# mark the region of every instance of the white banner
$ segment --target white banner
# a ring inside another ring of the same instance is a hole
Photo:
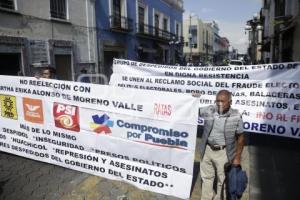
[[[128,60],[118,59],[114,59],[113,66],[113,73],[124,74],[130,74],[146,76],[162,76],[177,77],[192,78],[209,79],[207,80],[216,79],[226,79],[249,80],[263,80],[271,78],[275,79],[279,76],[284,76],[286,80],[294,79],[300,76],[299,63],[300,62],[286,63],[267,64],[261,65],[223,66],[213,66],[197,67],[179,66],[163,65],[148,63],[139,62]]]
[[[193,165],[195,149],[196,131],[197,127],[196,122],[198,111],[193,108],[197,106],[198,100],[188,95],[172,93],[152,92],[81,83],[20,77],[1,76],[0,83],[0,102],[1,106],[0,127],[0,150],[29,158],[62,166],[112,179],[125,181],[143,189],[183,198],[189,198],[193,174]]]
[[[233,78],[203,78],[203,76],[215,73],[217,68],[221,69],[223,67],[191,67],[189,70],[193,73],[198,70],[209,70],[200,72],[195,76],[178,76],[186,73],[187,67],[157,65],[128,61],[130,65],[123,60],[115,60],[114,70],[116,70],[111,77],[110,84],[115,86],[131,88],[164,91],[182,93],[201,92],[200,106],[209,105],[214,104],[215,96],[219,90],[224,89],[231,91],[233,96],[232,107],[238,109],[243,113],[244,127],[245,131],[277,135],[295,138],[300,138],[300,105],[299,101],[300,97],[300,81],[299,83],[300,72],[299,63],[283,63],[266,65],[240,66],[224,66],[224,68],[230,67],[231,71],[218,72],[229,76],[233,74],[238,74],[242,77],[249,77],[245,79]],[[168,77],[167,74],[175,76]],[[239,71],[238,68],[245,68]],[[120,63],[125,62],[122,66]],[[154,76],[147,76],[150,74]]]

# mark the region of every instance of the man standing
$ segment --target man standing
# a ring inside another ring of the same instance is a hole
[[[200,170],[202,182],[202,191],[201,200],[217,200],[221,199],[221,192],[225,177],[224,165],[227,163],[234,165],[240,165],[241,159],[241,155],[243,150],[245,138],[243,132],[243,123],[242,118],[237,109],[231,109],[231,93],[225,89],[218,92],[216,99],[216,105],[211,105],[200,109],[199,115],[204,119],[204,128],[202,138],[200,145],[200,151],[201,157]],[[213,187],[215,176],[217,176],[217,189],[214,193]],[[223,193],[225,196],[226,192]]]
[[[54,68],[50,66],[45,66],[47,67],[43,67],[41,71],[37,74],[34,76],[38,79],[40,78],[51,79],[55,79],[55,74],[56,76],[55,70]]]

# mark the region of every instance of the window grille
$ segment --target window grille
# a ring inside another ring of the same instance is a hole
[[[53,18],[66,19],[66,0],[51,0],[50,3],[50,7],[51,17]]]

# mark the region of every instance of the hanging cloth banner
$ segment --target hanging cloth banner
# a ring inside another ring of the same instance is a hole
[[[300,63],[282,63],[262,65],[229,66],[217,67],[190,67],[159,65],[122,60],[114,60],[114,72],[111,77],[110,84],[116,86],[129,88],[153,90],[181,93],[199,92],[201,96],[199,100],[199,107],[214,104],[216,93],[223,88],[232,92],[232,107],[239,109],[243,116],[245,131],[276,135],[300,139],[300,83],[299,79],[300,75]]]
[[[138,62],[129,60],[119,59],[114,59],[113,64],[113,74],[127,74],[147,76],[162,76],[173,77],[190,78],[209,79],[207,80],[216,79],[222,79],[229,80],[227,79],[244,80],[263,80],[272,78],[273,79],[277,79],[277,76],[282,77],[284,73],[285,80],[293,80],[300,75],[299,62],[287,63],[280,63],[259,65],[225,66],[213,66],[197,67],[179,66],[163,65],[148,63]]]
[[[193,175],[193,170],[197,124],[197,99],[188,95],[172,93],[152,92],[115,87],[73,82],[21,77],[0,76],[0,150],[6,152],[40,161],[49,163],[111,179],[120,180],[134,185],[142,189],[186,199],[189,199]]]

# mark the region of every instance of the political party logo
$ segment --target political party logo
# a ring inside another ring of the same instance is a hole
[[[24,118],[25,120],[30,122],[35,123],[43,124],[44,120],[43,114],[43,110],[42,101],[38,99],[24,98],[23,99],[23,104]]]
[[[80,131],[79,120],[79,108],[76,106],[58,103],[55,102],[53,108],[53,113],[55,121],[55,125],[56,127],[65,129],[78,132]]]
[[[113,127],[113,121],[108,119],[110,119],[110,117],[106,114],[101,115],[103,116],[95,115],[92,116],[93,122],[90,123],[90,128],[94,130],[93,131],[99,134],[103,134],[101,133],[107,134],[111,133],[111,129],[109,128]]]
[[[1,115],[2,117],[16,120],[18,119],[17,110],[16,102],[16,98],[15,96],[5,95],[0,95],[1,109]]]

